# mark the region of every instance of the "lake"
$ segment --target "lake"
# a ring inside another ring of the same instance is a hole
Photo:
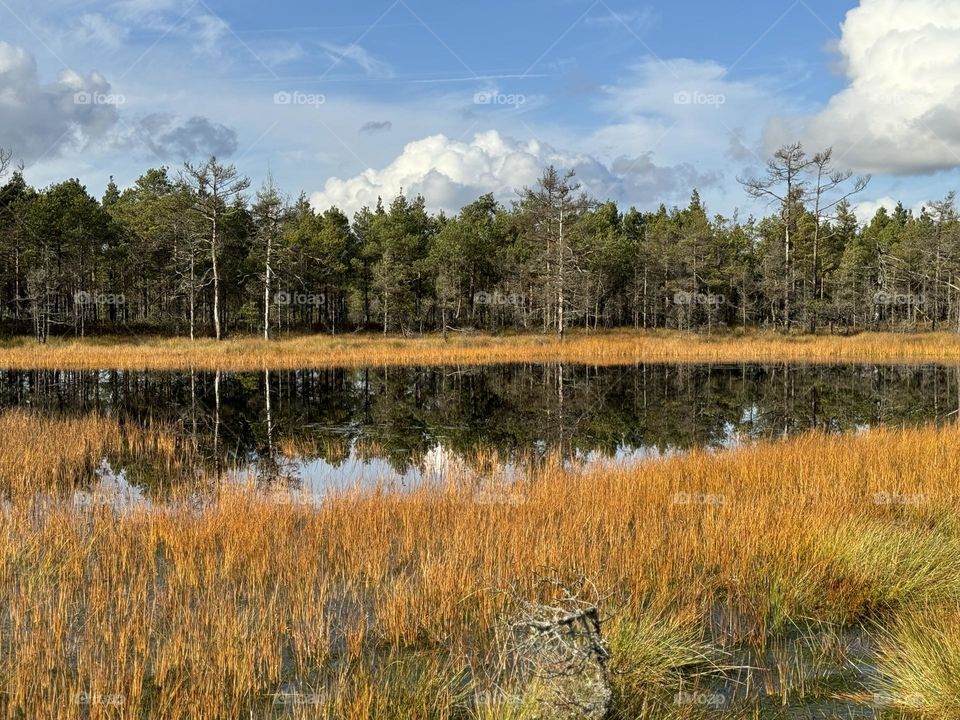
[[[0,374],[0,406],[26,407],[57,414],[100,412],[131,423],[159,422],[170,427],[213,468],[257,475],[263,481],[278,480],[319,494],[330,485],[379,482],[414,483],[481,449],[493,453],[505,463],[534,460],[556,453],[570,461],[609,459],[632,461],[700,448],[720,448],[817,429],[832,432],[862,431],[872,427],[956,422],[960,405],[960,369],[939,366],[825,365],[636,365],[605,367],[550,364],[528,365],[301,370],[252,373],[87,371],[5,371]],[[150,486],[158,475],[142,465],[111,458],[101,475],[134,487]]]

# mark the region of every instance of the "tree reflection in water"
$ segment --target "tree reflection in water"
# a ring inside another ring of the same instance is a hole
[[[641,457],[697,447],[720,447],[743,440],[787,436],[813,428],[839,433],[879,425],[956,422],[960,416],[960,369],[934,366],[694,365],[637,365],[610,367],[547,364],[464,367],[333,369],[251,373],[84,371],[5,371],[0,374],[0,406],[28,406],[55,413],[103,412],[132,423],[161,422],[175,427],[217,473],[241,467],[264,482],[304,483],[315,489],[329,483],[384,479],[413,483],[421,477],[425,461],[468,455],[483,447],[504,458],[537,459],[556,452],[565,458]],[[154,472],[120,467],[132,482],[154,483]]]

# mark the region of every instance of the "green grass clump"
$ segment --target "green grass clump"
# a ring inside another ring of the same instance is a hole
[[[922,717],[949,718],[960,717],[960,605],[951,604],[937,608],[927,607],[903,615],[887,629],[881,632],[877,657],[877,667],[881,677],[877,693],[878,705],[904,710]]]
[[[609,669],[614,693],[612,717],[616,720],[671,717],[676,713],[685,714],[690,708],[677,701],[677,693],[697,687],[697,680],[707,675],[719,673],[721,653],[704,640],[702,628],[676,617],[647,614],[612,620],[609,640],[611,658]]]
[[[831,567],[832,584],[827,602],[833,606],[841,621],[852,622],[885,615],[912,604],[942,601],[960,600],[960,539],[947,530],[861,520],[839,527],[834,536],[825,540]]]

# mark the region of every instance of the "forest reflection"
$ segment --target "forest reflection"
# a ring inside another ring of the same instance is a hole
[[[160,423],[175,429],[181,441],[216,470],[246,468],[265,480],[282,479],[315,487],[331,482],[388,479],[414,482],[432,465],[486,450],[504,460],[541,458],[556,452],[566,459],[607,457],[626,459],[789,435],[815,428],[838,433],[874,426],[956,422],[960,405],[960,369],[935,366],[693,365],[637,365],[613,367],[550,364],[452,368],[444,367],[304,370],[251,373],[87,371],[3,371],[0,375],[0,407],[28,407],[55,414],[101,412],[127,423]],[[162,469],[146,467],[142,457],[135,462],[113,459],[113,471],[138,486],[162,483]]]

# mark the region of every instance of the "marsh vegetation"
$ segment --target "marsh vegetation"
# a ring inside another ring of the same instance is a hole
[[[611,718],[947,718],[957,708],[960,639],[954,619],[960,603],[960,539],[955,370],[935,367],[707,367],[565,368],[565,393],[556,395],[558,368],[479,368],[451,378],[443,369],[223,374],[190,375],[12,371],[4,375],[0,421],[0,675],[5,716],[67,717],[530,718],[538,717],[537,688],[515,674],[508,628],[529,603],[563,604],[559,588],[573,588],[599,611],[607,650]],[[294,473],[270,475],[263,455],[322,456],[332,465],[347,461],[330,430],[338,416],[342,427],[359,429],[364,452],[424,467],[411,442],[446,441],[458,460],[441,462],[441,472],[324,485],[322,493]],[[631,428],[638,440],[672,436],[675,452],[631,455],[600,450]],[[667,424],[683,405],[691,409],[687,423]],[[732,445],[729,425],[753,422]],[[516,449],[542,448],[518,463]]]

